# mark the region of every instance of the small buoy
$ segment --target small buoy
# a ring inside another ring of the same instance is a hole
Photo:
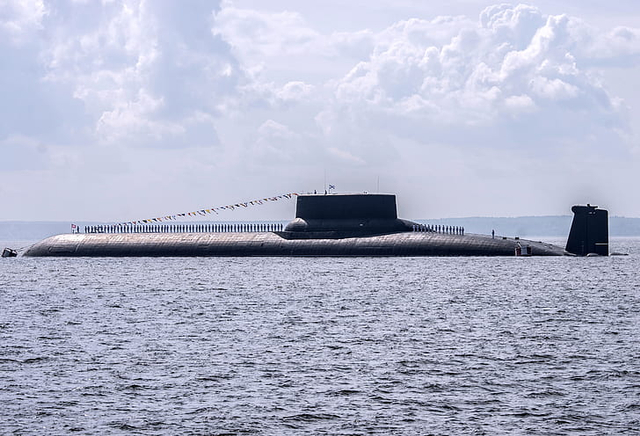
[[[4,248],[3,252],[1,257],[5,258],[12,257],[17,257],[18,254],[16,250],[9,248]]]

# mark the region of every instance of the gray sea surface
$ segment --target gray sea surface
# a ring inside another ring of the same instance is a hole
[[[432,258],[0,258],[0,434],[263,435],[559,435],[640,435],[640,238],[612,239],[612,250],[630,254],[605,258],[486,258],[478,257]]]

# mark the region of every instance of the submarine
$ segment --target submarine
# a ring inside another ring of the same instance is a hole
[[[515,238],[495,237],[487,235],[467,234],[460,227],[428,226],[397,217],[396,195],[391,194],[305,194],[297,196],[295,218],[284,227],[271,231],[256,231],[230,232],[212,231],[212,226],[190,226],[190,230],[197,227],[198,231],[176,231],[176,226],[165,225],[134,230],[127,229],[123,231],[62,234],[47,238],[31,246],[23,255],[30,257],[124,257],[237,256],[360,256],[364,257],[381,256],[564,256],[608,255],[608,211],[590,205],[573,207],[574,217],[565,249],[552,244]]]

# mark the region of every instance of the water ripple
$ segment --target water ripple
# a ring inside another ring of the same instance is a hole
[[[639,240],[621,241],[632,255],[598,259],[435,258],[365,259],[3,259],[0,265],[0,426],[8,434],[179,434],[258,435],[303,434],[351,435],[428,434],[439,435],[554,434],[639,434],[640,422],[640,322]]]

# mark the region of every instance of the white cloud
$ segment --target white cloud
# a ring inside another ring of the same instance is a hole
[[[313,86],[300,81],[293,81],[285,84],[282,88],[277,90],[276,94],[279,99],[283,101],[299,101],[309,96],[314,88]]]
[[[354,60],[367,59],[373,47],[373,33],[367,29],[354,32],[335,31],[328,34],[324,34],[312,28],[301,14],[295,11],[270,12],[238,7],[233,2],[226,0],[214,17],[212,32],[228,43],[233,53],[243,64],[249,75],[263,82],[275,82],[279,87],[290,81],[327,81],[335,78],[336,71],[346,71]]]
[[[327,115],[326,111],[349,112],[368,128],[378,129],[382,133],[416,138],[423,136],[423,141],[430,137],[459,144],[460,128],[472,139],[474,126],[502,125],[517,117],[522,123],[518,142],[525,146],[535,137],[538,142],[559,146],[559,141],[608,141],[620,131],[628,129],[618,111],[615,101],[587,67],[580,66],[589,52],[580,49],[581,39],[574,37],[581,32],[595,32],[578,20],[564,16],[544,16],[534,7],[501,5],[484,9],[477,24],[462,19],[421,22],[416,20],[396,25],[384,31],[369,60],[359,63],[337,83],[331,108],[325,110],[323,130],[327,132],[339,130],[325,122],[330,119],[337,123],[354,122],[351,117]],[[483,126],[480,136],[490,141],[486,146],[494,147],[502,142],[500,128],[486,138],[487,130]],[[445,31],[437,33],[438,38],[431,38],[425,31],[442,23]],[[389,119],[389,123],[378,123],[382,113]],[[606,40],[609,36],[595,33],[591,37]],[[396,123],[401,116],[403,129],[398,131]],[[556,125],[554,129],[546,129],[547,122]],[[407,33],[407,28],[424,30]],[[386,37],[390,32],[393,36],[391,44]],[[362,158],[368,159],[372,154],[368,151]]]
[[[308,27],[301,15],[295,12],[286,11],[278,13],[267,14],[254,10],[240,9],[228,4],[215,15],[215,25],[213,33],[222,37],[229,42],[239,55],[246,58],[259,57],[266,57],[298,54],[318,50],[317,41],[321,37],[318,33]]]
[[[42,29],[42,22],[48,11],[43,0],[0,0],[0,40],[7,39],[13,43],[19,45],[23,43],[29,38],[31,34]]]
[[[632,127],[640,110],[640,100],[630,101],[636,82],[619,80],[614,94],[603,71],[635,71],[640,65],[639,29],[621,26],[602,30],[568,14],[549,15],[530,5],[497,5],[465,15],[436,17],[427,3],[407,2],[400,6],[378,1],[370,7],[385,26],[356,26],[372,13],[363,2],[345,7],[350,12],[342,17],[337,1],[331,2],[336,20],[319,23],[316,5],[288,2],[289,9],[248,1],[190,2],[135,0],[52,2],[1,2],[0,23],[0,55],[4,59],[0,85],[7,95],[0,102],[0,146],[8,155],[0,170],[31,174],[22,195],[0,197],[3,204],[16,206],[27,196],[56,208],[49,200],[72,184],[87,204],[66,203],[58,215],[89,208],[117,219],[126,208],[128,220],[152,208],[182,207],[210,195],[246,198],[282,190],[316,189],[324,171],[343,190],[372,190],[378,175],[386,188],[403,194],[428,187],[440,214],[463,213],[462,207],[499,209],[491,198],[502,189],[516,207],[526,207],[528,199],[541,200],[563,184],[570,190],[588,168],[594,186],[617,164],[632,166],[640,143]],[[107,185],[114,190],[108,201],[89,195]],[[629,178],[618,171],[608,186],[623,187]],[[380,11],[388,9],[405,18],[386,18]],[[540,175],[515,184],[525,173]]]
[[[579,89],[575,86],[558,79],[549,79],[545,77],[534,77],[531,82],[531,89],[535,95],[551,100],[559,100],[575,98],[579,95]]]
[[[202,14],[209,17],[215,5],[204,2],[190,4],[188,8],[171,2],[152,2],[133,0],[127,0],[103,5],[100,17],[90,28],[78,23],[77,28],[55,27],[53,42],[45,52],[48,82],[72,87],[74,98],[81,100],[94,121],[92,128],[96,141],[125,143],[131,146],[189,147],[195,145],[211,145],[217,142],[217,135],[209,120],[204,125],[195,121],[200,113],[215,115],[224,104],[225,97],[233,94],[240,77],[232,57],[225,53],[225,47],[211,35],[207,21],[202,21]],[[93,8],[94,4],[76,7]],[[196,17],[200,22],[189,22]],[[196,137],[205,134],[209,137]]]
[[[515,112],[533,110],[535,109],[535,104],[533,100],[527,95],[520,95],[516,96],[511,96],[505,99],[505,105],[507,109],[511,112]]]
[[[339,161],[343,161],[344,163],[351,164],[361,165],[366,164],[364,160],[356,156],[345,150],[334,147],[329,147],[328,151],[330,155],[336,157]]]
[[[276,122],[272,120],[268,120],[260,126],[257,132],[263,137],[268,137],[282,139],[289,139],[296,138],[296,135],[287,127],[282,124]]]
[[[308,25],[300,13],[290,15],[222,7],[214,27],[233,48],[247,70],[256,62],[261,63],[259,73],[252,76],[253,83],[247,90],[261,90],[259,99],[271,113],[275,112],[301,138],[314,138],[307,143],[325,150],[319,156],[323,165],[355,165],[378,171],[406,164],[417,172],[420,166],[404,159],[410,144],[427,149],[433,144],[445,144],[467,154],[473,149],[497,152],[505,157],[500,161],[507,169],[501,180],[519,177],[519,162],[535,160],[537,166],[556,153],[566,159],[595,161],[607,155],[629,155],[636,140],[618,99],[609,93],[596,68],[605,65],[617,66],[622,53],[630,54],[629,64],[640,64],[633,57],[640,47],[634,44],[637,30],[603,32],[579,19],[565,15],[546,15],[531,5],[498,5],[486,8],[477,20],[464,17],[440,17],[430,20],[414,18],[397,22],[378,32],[364,31],[362,40],[342,34],[346,40],[353,41],[357,49],[350,68],[342,71],[335,65],[333,77],[315,77],[296,65],[296,59],[313,59],[308,68],[324,64],[321,58],[330,53],[338,53],[335,33],[322,34]],[[303,77],[314,93],[283,108],[275,96],[281,94],[285,84]],[[269,29],[254,41],[251,33],[242,35],[238,26],[245,14],[255,21],[255,29]],[[293,110],[313,116],[315,124],[291,122]],[[486,163],[476,158],[477,168],[468,167],[462,174],[466,181]],[[547,178],[556,180],[582,177],[560,173]],[[563,165],[577,172],[580,165]],[[445,156],[439,146],[435,152]]]

